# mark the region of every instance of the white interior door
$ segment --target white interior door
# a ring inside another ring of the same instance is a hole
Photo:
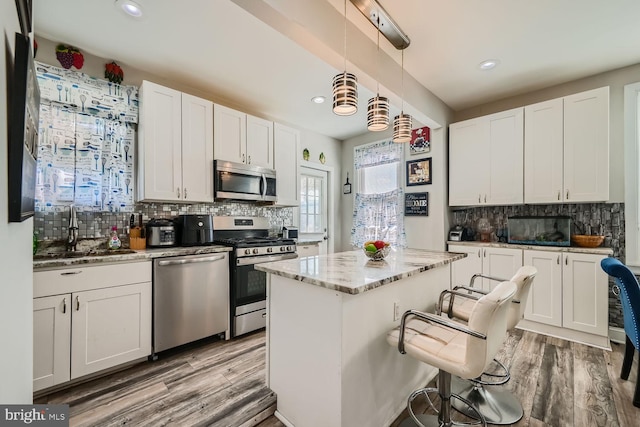
[[[327,241],[329,237],[328,204],[328,171],[305,167],[301,167],[300,182],[300,200],[299,223],[299,232],[300,240],[309,240],[320,241],[319,250],[320,255],[327,253]]]

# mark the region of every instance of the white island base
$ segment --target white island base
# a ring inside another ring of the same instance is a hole
[[[305,427],[380,427],[390,425],[406,407],[406,399],[412,391],[424,386],[438,374],[436,369],[400,353],[386,342],[386,334],[399,324],[399,315],[410,308],[432,311],[441,291],[449,287],[450,267],[448,263],[357,294],[351,294],[275,274],[270,274],[268,292],[267,361],[267,379],[269,387],[277,394],[277,416],[286,426]],[[300,263],[318,263],[318,256],[296,260]]]

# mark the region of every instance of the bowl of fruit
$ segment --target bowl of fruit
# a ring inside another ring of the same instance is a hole
[[[391,248],[389,243],[380,240],[374,241],[366,241],[363,247],[365,255],[369,258],[375,261],[379,261],[383,260],[389,253]]]

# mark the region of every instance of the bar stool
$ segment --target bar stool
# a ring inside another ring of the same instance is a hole
[[[438,380],[438,388],[424,388],[414,391],[408,398],[407,407],[410,417],[402,422],[401,427],[418,426],[422,427],[441,426],[452,426],[451,413],[451,398],[458,399],[469,405],[471,403],[451,393],[451,375],[469,379],[479,376],[487,367],[503,343],[506,335],[508,308],[517,288],[514,283],[506,281],[499,284],[492,292],[479,298],[471,311],[468,324],[457,323],[434,314],[411,310],[404,313],[399,327],[389,332],[386,338],[389,344],[397,347],[400,353],[409,355],[439,369]],[[428,393],[439,393],[441,403],[437,416],[421,414],[416,416],[412,408],[412,402],[420,395],[424,395],[432,406]],[[476,410],[475,418],[479,419],[481,424],[487,426],[484,417]]]
[[[482,413],[487,422],[491,424],[506,425],[515,423],[523,417],[523,409],[521,403],[511,392],[484,387],[502,385],[510,380],[510,371],[501,362],[494,360],[503,373],[485,372],[481,375],[468,381],[457,378],[452,379],[452,388],[453,392],[470,401],[475,409]],[[457,286],[452,290],[446,290],[441,293],[438,307],[438,313],[445,312],[449,317],[465,321],[469,319],[474,305],[487,291],[473,287],[474,280],[481,277],[496,281],[505,280],[489,276],[477,274],[471,278],[470,286]],[[517,290],[508,311],[507,330],[512,331],[523,317],[527,299],[530,292],[530,287],[538,270],[532,266],[520,267],[510,281],[516,284]],[[455,402],[452,406],[469,417],[475,417],[475,412],[469,410],[468,406]],[[482,379],[482,375],[495,378],[493,381],[486,381]]]

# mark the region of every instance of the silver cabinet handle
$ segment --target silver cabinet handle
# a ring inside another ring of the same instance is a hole
[[[558,255],[557,258],[557,263],[559,266],[560,262],[560,255]]]
[[[569,190],[567,190],[566,193],[566,199],[569,200]]]
[[[479,193],[478,202],[479,203],[481,203],[481,196]]]
[[[245,163],[245,155],[243,152],[242,157],[242,162]]]
[[[486,257],[486,249],[484,249],[484,251],[483,256]]]
[[[558,191],[557,196],[557,200],[560,201],[561,197],[561,191]]]
[[[200,258],[196,258],[190,259],[186,258],[175,260],[163,260],[158,262],[158,266],[162,266],[181,265],[195,263],[212,262],[225,259],[225,255],[218,255],[216,256],[206,257]]]
[[[186,201],[187,197],[187,191],[186,186],[183,190],[183,197]]]
[[[481,249],[479,249],[477,254],[480,259],[481,256]]]
[[[252,156],[248,155],[248,164],[251,164],[251,157]]]
[[[485,193],[484,198],[484,203],[487,203],[487,196]]]
[[[78,271],[65,272],[59,274],[63,276],[72,275],[76,275],[82,273],[82,270],[80,270]]]
[[[568,256],[565,255],[565,265],[568,265]]]
[[[180,198],[180,189],[178,186],[177,191],[177,198]]]
[[[79,311],[80,306],[79,297],[80,296],[76,296],[76,311]]]
[[[66,306],[67,308],[66,302],[66,298],[63,298],[63,305],[62,310],[63,314],[66,314]]]

